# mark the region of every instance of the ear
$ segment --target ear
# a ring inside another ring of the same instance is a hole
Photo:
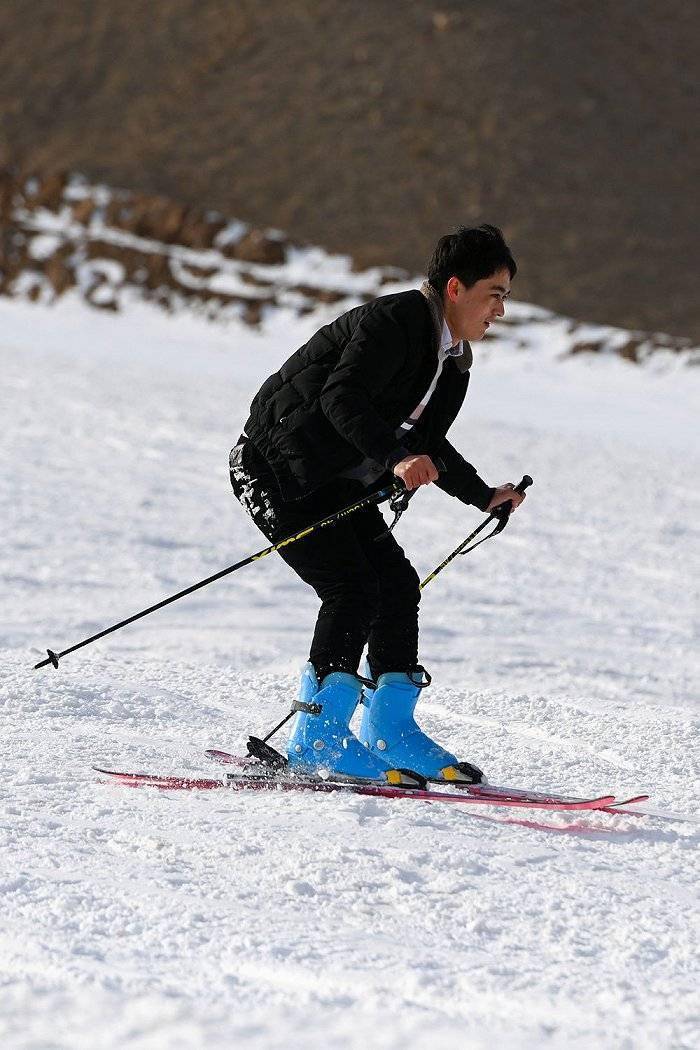
[[[457,300],[460,281],[456,276],[449,277],[449,279],[445,287],[445,294],[448,299],[453,302]]]

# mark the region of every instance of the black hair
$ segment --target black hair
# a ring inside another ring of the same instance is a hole
[[[459,227],[455,233],[444,236],[438,242],[428,265],[427,277],[430,284],[441,296],[449,279],[456,275],[467,288],[507,267],[512,280],[517,271],[517,266],[500,229],[492,225],[485,224],[474,228]]]

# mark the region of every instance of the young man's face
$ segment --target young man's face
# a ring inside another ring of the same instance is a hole
[[[471,341],[482,339],[492,322],[505,314],[505,300],[510,293],[510,273],[506,267],[487,278],[478,281],[467,289],[457,277],[451,277],[447,283],[443,298],[445,309],[445,318],[452,334],[457,339]]]

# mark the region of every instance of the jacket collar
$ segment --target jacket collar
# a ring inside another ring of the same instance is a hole
[[[427,301],[433,323],[434,335],[434,345],[437,353],[441,345],[444,317],[444,311],[441,298],[432,286],[426,280],[419,289]],[[468,372],[473,362],[473,355],[470,344],[462,340],[462,354],[453,358],[455,364],[461,372]]]

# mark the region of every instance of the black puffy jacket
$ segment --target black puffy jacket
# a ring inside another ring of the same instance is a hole
[[[285,499],[300,498],[368,457],[389,470],[410,451],[426,453],[442,459],[446,469],[436,484],[464,502],[485,509],[494,492],[444,437],[463,403],[469,380],[469,371],[460,371],[455,358],[447,358],[435,391],[417,425],[405,438],[397,438],[397,428],[409,417],[428,389],[437,368],[437,334],[425,295],[416,290],[386,295],[348,311],[320,330],[265,381],[253,400],[245,432],[273,469]]]

